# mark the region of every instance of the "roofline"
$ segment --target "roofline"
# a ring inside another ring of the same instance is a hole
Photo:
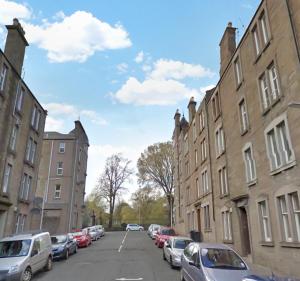
[[[21,80],[28,91],[33,98],[42,109],[47,116],[47,110],[45,110],[41,104],[32,92],[21,76],[16,70],[15,68],[5,54],[0,47],[0,54],[4,55],[3,56],[9,64],[12,69],[19,79]]]
[[[89,147],[89,139],[83,126],[80,120],[75,120],[74,123],[77,124],[75,123],[79,124],[84,133],[87,140],[88,145]]]

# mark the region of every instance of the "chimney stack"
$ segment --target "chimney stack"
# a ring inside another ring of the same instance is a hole
[[[174,114],[175,126],[175,133],[176,137],[178,137],[180,133],[180,120],[181,114],[180,114],[178,109],[177,108],[175,115]]]
[[[196,102],[194,101],[194,97],[191,97],[188,105],[189,115],[189,123],[191,123],[196,113]]]
[[[18,73],[20,75],[21,75],[22,69],[25,53],[25,48],[29,45],[25,37],[25,33],[21,25],[18,20],[18,19],[15,18],[12,25],[6,25],[6,27],[8,31],[4,52],[5,55],[14,67]]]
[[[234,53],[236,49],[236,28],[233,27],[231,22],[229,22],[227,27],[226,28],[220,43],[219,45],[220,47],[220,61],[221,59],[220,66],[220,75],[221,77],[223,73]]]

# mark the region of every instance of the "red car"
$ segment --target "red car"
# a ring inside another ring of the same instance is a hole
[[[89,234],[85,234],[84,232],[74,232],[76,233],[72,233],[73,237],[77,242],[78,247],[88,247],[92,242],[91,238]]]
[[[159,248],[163,248],[164,244],[164,242],[170,238],[172,236],[176,236],[174,229],[170,228],[161,228],[157,234],[155,240],[155,246],[156,244]]]

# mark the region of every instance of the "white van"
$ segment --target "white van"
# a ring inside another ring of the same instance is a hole
[[[34,273],[42,269],[48,271],[52,269],[52,251],[50,235],[48,232],[40,232],[42,233],[23,234],[19,234],[4,238],[0,240],[0,280],[7,280],[30,281]]]

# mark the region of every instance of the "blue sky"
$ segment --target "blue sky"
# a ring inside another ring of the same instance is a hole
[[[6,33],[4,25],[12,23],[12,17],[18,17],[22,23],[30,45],[27,49],[24,65],[24,78],[31,90],[49,113],[46,129],[67,132],[72,129],[74,120],[80,117],[90,140],[88,175],[86,189],[88,193],[92,190],[103,167],[105,158],[113,153],[120,152],[133,161],[135,167],[137,156],[149,145],[156,142],[170,140],[173,129],[173,117],[177,107],[182,112],[187,113],[186,107],[190,96],[195,96],[197,102],[201,99],[204,90],[217,83],[219,68],[219,42],[228,22],[232,21],[234,26],[238,28],[237,39],[241,38],[260,1],[256,0],[192,0],[188,1],[176,0],[126,0],[80,0],[40,1],[36,0],[14,1],[0,0],[0,43],[3,50]],[[133,181],[133,190],[137,184]]]

